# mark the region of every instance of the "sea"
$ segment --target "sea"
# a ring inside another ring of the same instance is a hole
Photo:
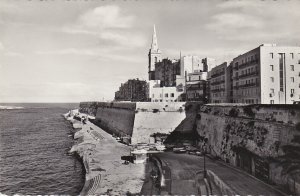
[[[62,114],[66,113],[71,109],[78,108],[79,103],[10,103],[8,104],[0,103],[1,106],[11,106],[24,107],[21,109],[0,109],[0,194],[11,195],[15,194],[30,195],[79,195],[84,183],[85,173],[81,160],[75,155],[71,155],[67,153],[74,144],[73,136],[74,132],[71,124],[63,118]]]

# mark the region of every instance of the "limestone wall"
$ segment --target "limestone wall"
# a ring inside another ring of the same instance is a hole
[[[132,134],[134,123],[135,114],[134,105],[130,104],[121,105],[119,104],[108,105],[106,104],[101,104],[97,109],[95,124],[96,124],[102,128],[106,131],[112,134],[116,134],[120,136],[131,136]]]
[[[266,181],[289,187],[292,192],[297,192],[300,181],[300,116],[300,107],[295,105],[234,105],[202,105],[200,109],[196,123],[197,131],[201,138],[208,138],[208,152],[235,166],[240,167],[251,174]]]
[[[108,132],[116,134],[120,136],[127,136],[131,137],[131,144],[139,143],[143,142],[148,143],[150,142],[150,135],[157,132],[162,133],[169,133],[173,131],[181,122],[186,116],[184,111],[185,107],[185,102],[138,102],[134,103],[130,102],[85,102],[80,104],[80,111],[85,112],[90,114],[94,112],[96,117],[95,124],[96,124]]]

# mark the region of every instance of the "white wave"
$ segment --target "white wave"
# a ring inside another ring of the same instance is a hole
[[[24,107],[14,106],[1,106],[0,104],[0,110],[6,110],[19,109],[24,109]]]

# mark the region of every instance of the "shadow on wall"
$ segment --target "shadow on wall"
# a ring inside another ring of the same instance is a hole
[[[164,143],[165,144],[183,145],[184,144],[197,145],[200,140],[200,137],[197,131],[197,127],[196,120],[202,117],[198,114],[198,113],[200,106],[204,104],[203,102],[186,102],[185,107],[185,111],[186,117],[176,128],[167,138]]]

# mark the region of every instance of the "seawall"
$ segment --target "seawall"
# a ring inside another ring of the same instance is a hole
[[[85,115],[81,114],[74,120],[74,116],[78,111],[74,111],[63,116],[73,124],[77,131],[74,135],[74,139],[77,140],[77,144],[73,146],[70,152],[73,153],[78,153],[82,160],[85,170],[85,184],[80,194],[81,195],[115,195],[138,194],[141,190],[145,176],[145,164],[133,164],[125,165],[121,159],[121,156],[125,156],[130,154],[130,147],[118,142],[109,134],[88,121],[84,124],[77,120],[75,120]]]
[[[140,143],[148,143],[153,141],[151,135],[158,132],[168,134],[175,130],[175,129],[186,117],[184,110],[185,108],[185,102],[171,102],[167,103],[155,102],[138,102],[134,103],[128,102],[113,102],[109,103],[105,102],[82,102],[80,105],[80,112],[87,113],[96,117],[94,123],[108,132],[123,137],[128,138],[129,142],[133,144]]]

